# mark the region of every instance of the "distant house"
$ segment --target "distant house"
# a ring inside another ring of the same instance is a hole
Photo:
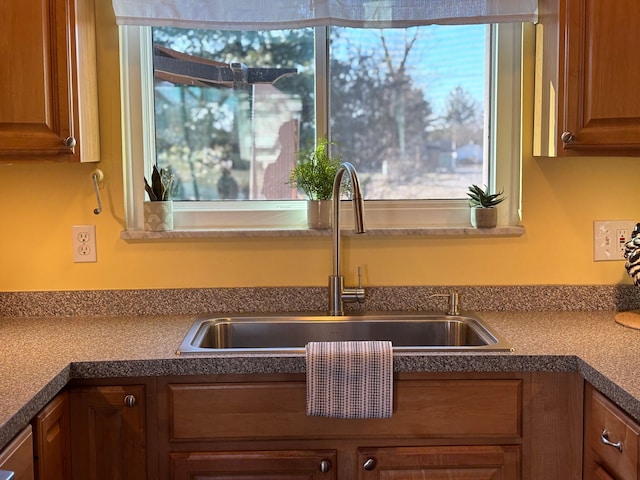
[[[456,162],[460,164],[482,164],[483,160],[483,147],[474,143],[470,143],[461,147],[456,150]]]

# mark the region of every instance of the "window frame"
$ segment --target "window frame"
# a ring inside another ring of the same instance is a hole
[[[492,36],[497,48],[490,48],[492,72],[487,104],[491,110],[488,121],[496,119],[491,129],[489,183],[503,189],[507,197],[499,210],[499,225],[509,227],[521,227],[521,115],[523,48],[533,48],[533,40],[528,41],[526,33],[529,24],[497,24],[492,27]],[[125,214],[125,232],[143,232],[144,176],[150,174],[155,158],[155,130],[153,96],[153,64],[151,42],[151,27],[128,26],[120,25],[119,30],[120,44],[121,93]],[[252,200],[235,202],[223,201],[174,202],[174,230],[185,234],[191,231],[252,231],[257,230],[278,231],[307,230],[305,200],[269,201]],[[451,200],[365,200],[367,227],[369,231],[405,230],[456,229],[467,235],[471,229],[468,202],[463,199]],[[317,108],[317,137],[325,135],[328,128],[327,107]],[[316,77],[328,75],[327,58],[317,54]],[[323,82],[316,82],[316,104],[326,102],[327,92]],[[326,28],[316,27],[316,46],[320,48],[327,43]],[[495,229],[498,234],[522,234],[522,229]],[[344,226],[349,226],[350,215],[343,215]],[[344,202],[347,210],[351,202]]]

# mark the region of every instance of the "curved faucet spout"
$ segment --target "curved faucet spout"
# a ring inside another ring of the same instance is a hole
[[[359,234],[366,232],[364,221],[364,204],[357,172],[354,166],[348,162],[344,162],[339,167],[334,178],[332,202],[333,254],[333,274],[330,278],[329,293],[330,306],[329,315],[343,315],[343,301],[361,301],[364,297],[364,291],[360,285],[357,289],[344,289],[344,278],[340,273],[341,239],[339,217],[340,219],[340,192],[344,173],[348,172],[351,185],[354,231]]]

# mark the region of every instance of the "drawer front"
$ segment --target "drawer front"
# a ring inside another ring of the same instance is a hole
[[[475,446],[448,446],[365,448],[358,449],[358,465],[363,466],[359,470],[359,480],[393,480],[416,479],[443,480],[452,479],[483,480],[515,480],[521,478],[521,447],[517,445],[498,446],[494,445],[477,445]]]
[[[272,479],[283,480],[336,480],[336,474],[337,456],[335,451],[307,450],[292,451],[288,450],[276,451],[211,452],[174,452],[170,453],[172,480],[204,480],[211,479],[244,480],[255,479],[268,480]]]
[[[638,476],[638,438],[640,430],[637,425],[622,412],[619,408],[598,392],[593,391],[591,412],[592,420],[589,442],[591,449],[599,456],[610,471],[617,477],[624,480],[636,480]]]
[[[241,384],[172,384],[168,386],[169,433],[172,441],[236,439],[264,439],[286,436],[290,438],[340,438],[365,436],[372,437],[455,437],[471,435],[481,437],[520,438],[522,428],[522,379],[504,380],[404,380],[396,382],[394,390],[394,408],[392,417],[387,419],[367,419],[351,420],[306,416],[306,388],[304,382],[272,382]]]

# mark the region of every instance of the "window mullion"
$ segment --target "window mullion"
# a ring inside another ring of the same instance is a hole
[[[493,175],[490,179],[496,191],[503,190],[507,195],[507,200],[499,211],[499,224],[519,225],[521,221],[520,203],[521,197],[521,117],[523,34],[523,24],[500,24],[494,28],[495,43],[493,50],[498,57],[492,61],[494,88],[495,97],[491,103],[494,112],[491,130],[493,136],[494,156],[489,163],[493,166]],[[533,45],[531,40],[526,44]]]

